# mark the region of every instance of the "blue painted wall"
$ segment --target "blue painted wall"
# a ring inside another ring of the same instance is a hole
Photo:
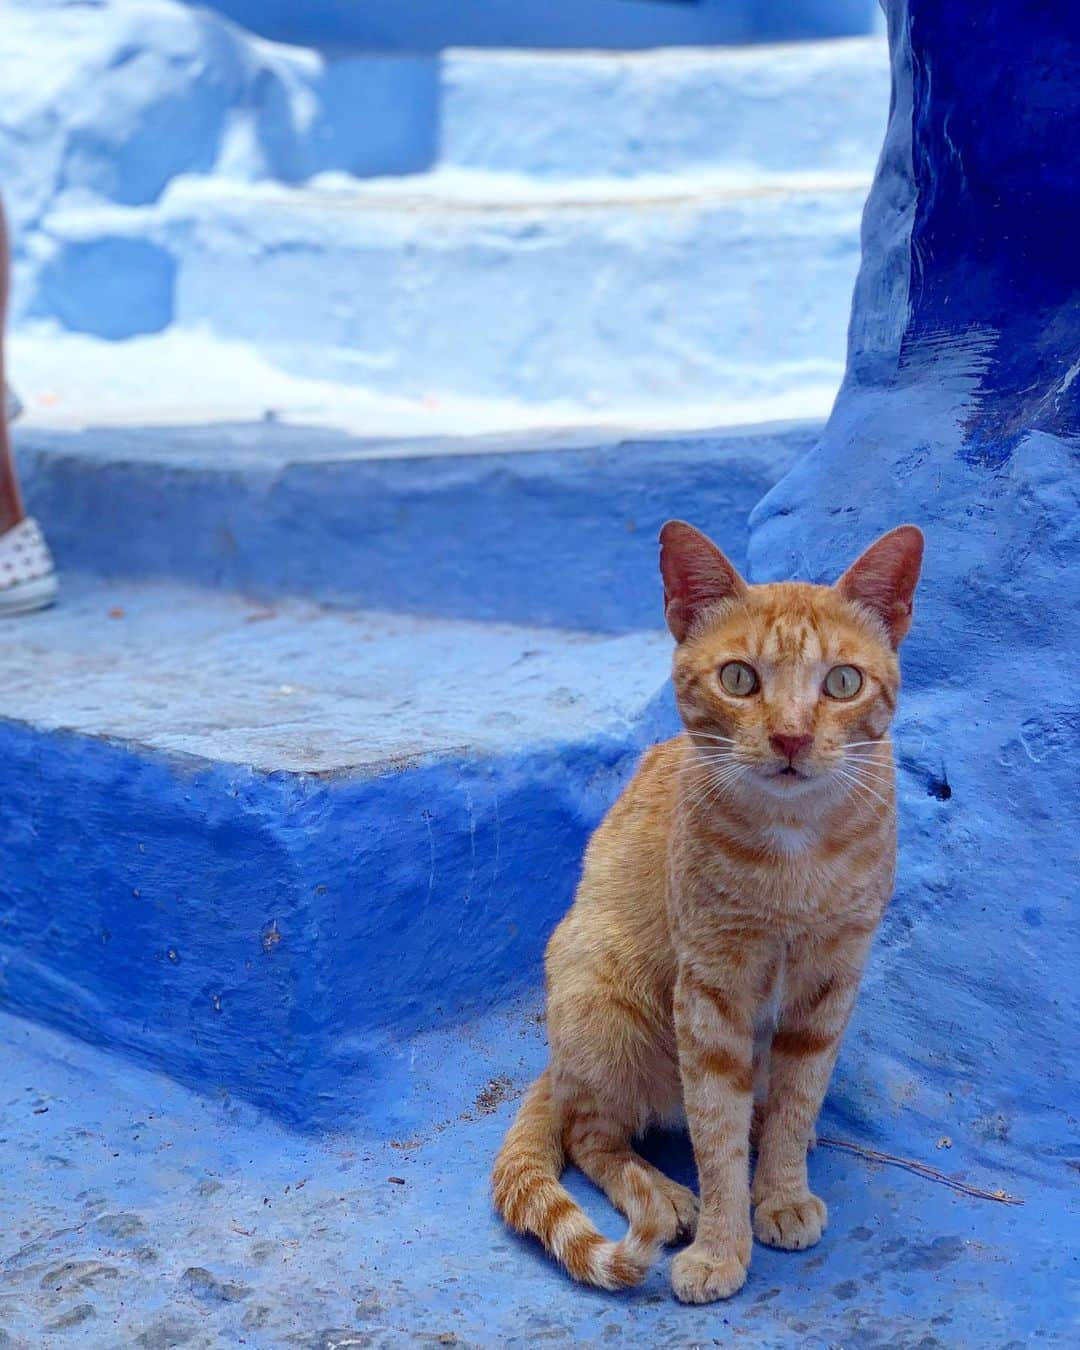
[[[431,50],[452,46],[640,48],[667,45],[732,43],[862,34],[874,31],[878,16],[875,0],[455,0],[316,0],[211,0],[211,6],[252,30],[280,40],[318,46],[348,45],[377,50]]]
[[[909,519],[923,525],[929,546],[913,632],[904,649],[905,690],[897,732],[902,790],[900,885],[855,1024],[856,1074],[911,1084],[911,1129],[924,1133],[944,1121],[978,1139],[1008,1139],[1065,1185],[1064,1157],[1076,1148],[1078,934],[1075,828],[1080,799],[1075,760],[1080,724],[1076,675],[1080,638],[1077,567],[1080,538],[1080,264],[1074,228],[1080,196],[1075,150],[1080,134],[1080,19],[1069,5],[995,0],[974,10],[922,0],[897,0],[889,6],[896,92],[886,148],[864,220],[864,261],[855,298],[848,377],[821,444],[772,490],[752,516],[750,552],[753,576],[829,578],[881,529]]]

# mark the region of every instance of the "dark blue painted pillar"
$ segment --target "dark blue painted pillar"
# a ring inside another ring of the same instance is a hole
[[[865,213],[863,263],[854,298],[847,377],[821,444],[766,497],[752,517],[751,568],[757,580],[792,574],[827,581],[883,528],[910,519],[925,527],[929,547],[913,632],[904,652],[906,691],[897,736],[902,795],[900,880],[846,1057],[846,1104],[872,1126],[910,1128],[923,1144],[936,1130],[986,1148],[1020,1146],[1034,1164],[1060,1172],[1075,1114],[1078,939],[1076,898],[1080,736],[1078,571],[1080,394],[1080,13],[1070,4],[991,0],[979,6],[900,0],[888,5],[895,89],[886,145]]]

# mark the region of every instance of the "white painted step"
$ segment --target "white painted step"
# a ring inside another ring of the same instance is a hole
[[[527,433],[549,447],[552,432],[589,427],[611,437],[743,426],[768,421],[825,420],[835,395],[834,385],[808,385],[739,400],[722,397],[722,391],[703,390],[701,399],[646,404],[636,397],[615,408],[587,409],[566,398],[543,402],[462,396],[452,392],[399,395],[323,377],[303,377],[274,364],[255,344],[181,326],[120,342],[60,331],[47,322],[11,334],[8,364],[24,405],[20,428],[59,429],[192,426],[219,423],[258,423],[334,429],[366,438],[431,438]]]
[[[429,755],[506,754],[525,744],[549,745],[606,734],[625,734],[668,674],[671,640],[662,629],[607,637],[546,628],[333,610],[301,602],[263,606],[235,596],[173,584],[116,582],[69,575],[61,605],[21,626],[19,641],[0,644],[0,719],[40,731],[88,735],[149,752],[248,766],[260,772],[373,772]]]

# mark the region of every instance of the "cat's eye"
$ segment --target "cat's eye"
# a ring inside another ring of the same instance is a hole
[[[720,683],[727,693],[741,697],[749,696],[759,689],[759,681],[756,673],[751,666],[739,661],[732,661],[724,664],[719,673]]]
[[[861,690],[863,679],[861,672],[853,666],[847,665],[840,665],[831,669],[825,677],[824,690],[832,699],[843,700],[852,698]]]

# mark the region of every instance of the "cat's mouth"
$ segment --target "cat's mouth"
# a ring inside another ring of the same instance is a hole
[[[814,790],[820,776],[814,772],[808,772],[790,763],[776,768],[764,767],[759,771],[765,791],[780,800],[790,801]]]

